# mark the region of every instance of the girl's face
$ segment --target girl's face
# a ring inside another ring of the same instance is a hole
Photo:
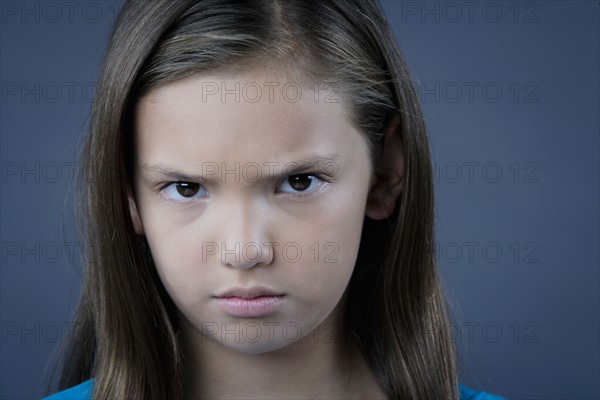
[[[161,280],[179,310],[183,334],[219,343],[231,349],[250,354],[263,353],[280,348],[302,339],[317,338],[315,328],[331,323],[340,327],[343,310],[343,295],[355,266],[370,183],[371,166],[365,139],[346,117],[341,99],[329,88],[320,90],[258,73],[231,76],[196,76],[152,90],[138,102],[136,112],[135,202],[130,202],[136,232],[146,236]]]

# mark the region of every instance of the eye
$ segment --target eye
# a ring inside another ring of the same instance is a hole
[[[326,182],[315,175],[308,173],[301,174],[291,175],[282,182],[278,188],[278,191],[286,193],[290,193],[294,195],[299,195],[301,196],[312,192],[316,189],[324,185]]]
[[[208,194],[205,188],[200,183],[186,182],[179,181],[177,182],[173,182],[165,186],[162,190],[163,196],[167,198],[165,199],[183,203],[191,201],[193,199],[197,199],[208,196]]]

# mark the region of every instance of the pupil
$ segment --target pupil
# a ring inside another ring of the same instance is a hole
[[[294,190],[303,191],[307,189],[310,185],[312,181],[312,178],[308,175],[305,174],[301,175],[295,175],[290,177],[289,180],[290,185]]]
[[[185,197],[190,197],[194,195],[198,192],[199,188],[199,184],[186,182],[178,182],[176,186],[179,194]]]

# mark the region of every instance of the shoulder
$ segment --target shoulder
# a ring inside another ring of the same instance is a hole
[[[54,394],[41,400],[89,400],[91,397],[93,382],[92,378],[77,385]],[[502,397],[479,390],[476,390],[462,384],[459,385],[460,400],[506,400]]]
[[[459,388],[460,400],[505,400],[503,397],[493,394],[478,390],[473,389],[469,387],[459,383]]]
[[[54,394],[41,400],[90,400],[92,392],[93,380],[91,379],[77,385]]]

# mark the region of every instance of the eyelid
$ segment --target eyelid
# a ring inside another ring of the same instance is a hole
[[[193,184],[197,184],[206,189],[206,187],[205,183],[194,180],[187,180],[182,179],[178,180],[167,180],[169,181],[158,182],[155,186],[157,189],[157,191],[161,191],[170,186],[174,184],[181,183]]]
[[[298,198],[302,198],[314,196],[318,195],[331,181],[331,177],[325,174],[318,172],[306,171],[304,172],[295,172],[286,176],[278,182],[277,187],[278,187],[282,184],[288,179],[293,176],[304,175],[312,176],[318,179],[321,183],[314,189],[309,192],[295,192],[297,193],[289,192],[275,192],[278,193],[282,193],[283,196],[288,196]]]
[[[172,181],[160,183],[158,186],[158,191],[161,199],[175,205],[188,205],[195,202],[204,200],[210,196],[192,197],[187,198],[182,196],[180,200],[178,200],[171,198],[165,194],[165,189],[166,189],[174,185],[183,183],[200,185],[199,192],[203,190],[208,192],[204,184],[198,182],[183,180],[179,180],[175,181]]]
[[[331,176],[318,170],[306,170],[302,171],[294,171],[293,173],[289,173],[284,176],[281,180],[282,181],[292,176],[305,175],[314,176],[321,180],[328,182],[330,182],[334,179]]]

